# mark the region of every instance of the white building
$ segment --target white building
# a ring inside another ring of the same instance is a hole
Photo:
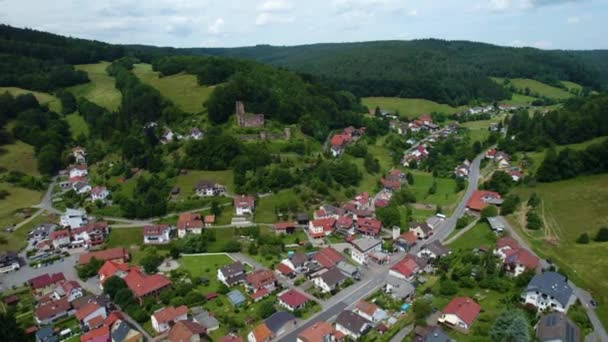
[[[91,200],[96,201],[94,200],[98,200],[105,201],[106,199],[110,194],[109,190],[105,187],[97,186],[90,190]]]
[[[169,225],[154,225],[150,226],[144,226],[143,229],[144,244],[165,244],[170,242],[171,238],[170,234],[172,229]]]
[[[171,326],[175,323],[182,320],[187,320],[188,308],[184,305],[183,305],[176,308],[171,306],[160,309],[154,312],[151,317],[152,326],[157,333],[162,333],[170,329]]]
[[[68,208],[64,214],[60,218],[60,224],[65,227],[76,228],[85,225],[88,221],[86,213],[84,210],[72,209]]]
[[[367,264],[369,255],[374,252],[380,252],[382,248],[382,241],[378,239],[363,238],[352,241],[353,248],[351,248],[351,256],[354,261],[362,265]]]
[[[577,300],[573,293],[573,289],[569,285],[566,277],[556,272],[545,272],[540,274],[535,275],[521,295],[524,304],[534,306],[540,311],[549,310],[563,312],[567,312],[568,308]]]
[[[86,165],[74,165],[70,167],[69,172],[69,178],[80,177],[84,177],[88,175],[88,170]]]

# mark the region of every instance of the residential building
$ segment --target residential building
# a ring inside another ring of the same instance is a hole
[[[221,195],[225,193],[225,187],[222,185],[212,181],[202,180],[197,183],[194,189],[195,193],[198,197],[209,197]]]
[[[296,317],[291,313],[283,311],[278,311],[273,314],[269,317],[264,320],[264,323],[269,330],[271,331],[273,336],[279,336],[285,332],[285,328],[290,327],[294,327],[296,324]]]
[[[313,284],[322,292],[327,293],[332,291],[342,284],[343,284],[347,277],[337,268],[331,268],[317,277],[313,279]]]
[[[67,316],[72,314],[70,303],[69,303],[67,298],[64,297],[58,300],[43,304],[34,309],[34,318],[37,324],[43,325],[50,324],[59,319]]]
[[[419,239],[427,239],[432,233],[433,229],[425,222],[415,222],[415,221],[409,223],[409,231],[413,232],[417,237]]]
[[[87,165],[79,164],[75,165],[73,165],[69,167],[68,172],[69,178],[78,177],[83,177],[88,175],[88,172]]]
[[[146,297],[156,296],[161,291],[171,285],[171,280],[161,274],[145,275],[137,267],[132,267],[128,273],[123,279],[128,287],[133,293],[136,299],[138,299],[141,304]]]
[[[501,196],[498,192],[483,190],[475,190],[469,199],[467,203],[467,209],[474,211],[479,212],[489,205],[501,205],[503,201]]]
[[[576,301],[576,297],[574,296],[572,287],[568,283],[568,279],[564,276],[555,272],[544,272],[534,276],[521,294],[524,304],[534,306],[540,311],[548,310],[562,312],[567,312],[568,308]]]
[[[144,244],[168,244],[171,240],[171,227],[168,225],[153,225],[149,226],[144,226],[143,229]]]
[[[377,236],[382,228],[382,224],[379,220],[369,217],[361,217],[356,219],[357,227],[357,231],[361,234],[371,236]]]
[[[103,261],[113,261],[117,263],[124,263],[130,261],[130,254],[125,248],[119,247],[109,249],[81,254],[78,261],[79,265],[85,265],[89,263],[91,259],[95,258],[95,259]]]
[[[338,252],[338,251],[331,247],[326,247],[316,252],[313,256],[313,259],[321,266],[329,269],[335,266],[340,262],[344,260],[344,256]]]
[[[71,234],[69,230],[67,229],[63,229],[65,230],[58,230],[51,232],[50,237],[51,240],[54,248],[56,249],[60,249],[60,248],[69,246],[71,241]]]
[[[336,220],[336,219],[332,217],[323,218],[315,219],[309,222],[309,235],[313,238],[322,238],[328,235],[330,235],[333,230]]]
[[[189,136],[191,139],[198,140],[202,139],[203,135],[204,135],[202,131],[198,128],[191,128]]]
[[[38,342],[57,342],[58,338],[55,334],[53,328],[50,326],[44,326],[37,330],[35,334],[35,341]]]
[[[561,312],[551,312],[553,313],[544,314],[540,319],[536,327],[536,337],[539,342],[579,342],[581,339],[580,329],[578,327],[568,316]]]
[[[110,331],[110,327],[104,324],[103,326],[90,330],[82,335],[80,337],[80,342],[103,342],[107,341],[111,338]]]
[[[265,323],[262,323],[258,325],[247,335],[248,342],[269,342],[273,337],[273,335],[269,328],[267,327]]]
[[[217,270],[217,276],[218,280],[224,284],[229,287],[239,283],[244,282],[245,278],[245,270],[243,265],[239,260],[233,263],[222,267]]]
[[[105,201],[110,194],[109,190],[105,187],[99,186],[94,186],[90,191],[91,200],[96,201],[96,200]]]
[[[389,275],[403,280],[412,281],[417,273],[419,272],[420,268],[414,256],[408,253],[404,258],[394,265],[389,269]]]
[[[506,270],[515,276],[518,276],[528,270],[534,271],[538,269],[540,264],[540,261],[538,257],[528,250],[520,247],[518,243],[513,239],[509,237],[504,237],[499,239],[494,250],[494,254],[501,259]]]
[[[89,223],[83,226],[76,228],[72,228],[71,231],[72,242],[71,243],[72,246],[85,246],[90,247],[100,245],[104,243],[106,239],[109,234],[109,224],[105,221],[101,221],[99,222]]]
[[[193,317],[193,320],[200,324],[201,326],[205,328],[206,332],[210,332],[219,329],[220,325],[219,321],[209,312],[203,309],[201,306],[191,308],[191,312]]]
[[[73,156],[76,163],[81,164],[85,164],[86,162],[86,153],[85,149],[79,146],[77,146],[72,148],[72,156]]]
[[[295,311],[303,308],[307,304],[310,299],[306,296],[294,289],[289,289],[278,296],[279,305],[284,307],[290,311]]]
[[[68,208],[65,212],[60,218],[60,222],[61,226],[72,228],[76,228],[85,225],[88,221],[86,212],[84,210],[72,209]]]
[[[420,326],[416,326],[414,330],[414,337],[413,342],[456,342],[452,339],[438,326],[430,326],[424,327]]]
[[[207,341],[207,339],[201,339],[207,331],[200,323],[184,320],[177,322],[171,327],[167,337],[169,342],[194,342]]]
[[[278,222],[274,224],[274,229],[276,234],[293,234],[295,231],[296,226],[296,222]]]
[[[27,282],[30,287],[35,291],[39,292],[43,292],[51,289],[65,281],[65,276],[61,273],[56,273],[52,274],[43,274],[30,279]]]
[[[442,311],[442,315],[438,318],[438,322],[450,327],[466,333],[470,330],[475,321],[479,315],[481,308],[475,301],[467,297],[454,297]]]
[[[336,330],[350,337],[351,339],[356,340],[366,334],[371,328],[371,322],[351,311],[345,310],[340,313],[336,319]]]
[[[72,190],[76,192],[76,193],[80,195],[89,193],[92,189],[91,185],[86,181],[77,181],[72,183]]]
[[[368,258],[372,252],[380,252],[382,249],[382,240],[377,239],[365,238],[361,238],[351,242],[353,248],[351,248],[351,256],[354,261],[362,265],[366,265],[368,262]]]
[[[204,226],[204,223],[201,218],[201,214],[191,213],[183,213],[179,215],[178,220],[176,226],[178,233],[178,237],[182,238],[188,234],[196,234],[200,235]]]
[[[329,342],[333,341],[333,336],[334,330],[331,325],[324,321],[319,321],[305,329],[301,331],[297,337],[297,342]]]
[[[276,279],[275,274],[271,271],[267,269],[258,269],[253,271],[246,275],[245,284],[248,291],[252,293],[259,291],[264,289],[270,292],[274,291],[276,287]]]
[[[299,273],[304,271],[309,260],[308,256],[305,253],[301,252],[296,252],[288,258],[281,261],[283,262],[280,263],[283,263],[296,272]]]
[[[450,250],[446,247],[442,245],[440,241],[436,240],[430,243],[422,245],[420,250],[417,255],[419,257],[423,257],[431,259],[437,259],[444,256],[450,254]]]
[[[162,333],[170,329],[171,325],[178,322],[187,320],[188,309],[185,305],[181,305],[183,306],[175,307],[171,306],[160,309],[154,312],[151,316],[151,320],[153,329],[158,333]]]
[[[237,216],[252,215],[255,209],[255,200],[253,196],[247,195],[243,195],[234,197],[234,205]]]
[[[395,244],[397,248],[403,251],[407,252],[417,243],[417,239],[418,237],[415,232],[411,231],[405,232],[407,233],[402,234],[395,240]]]
[[[122,319],[117,319],[110,323],[106,321],[106,325],[110,326],[110,336],[112,342],[143,342],[143,337],[142,333],[134,329],[126,322]],[[185,342],[188,340],[183,340]]]
[[[393,276],[394,275],[389,274],[386,279],[386,282],[384,286],[384,291],[389,294],[394,298],[398,300],[412,300],[414,295],[415,289],[411,283],[402,278]]]
[[[105,262],[99,270],[97,274],[99,280],[100,288],[103,289],[103,283],[108,279],[113,276],[117,276],[123,279],[130,272],[132,267],[125,263],[119,263],[110,260]]]
[[[100,305],[96,302],[92,302],[79,309],[75,312],[75,316],[78,321],[81,325],[90,329],[97,328],[103,324],[103,320],[107,317],[107,312],[105,307]]]
[[[58,300],[63,297],[66,297],[70,303],[77,299],[82,297],[84,293],[82,288],[78,282],[73,280],[68,281],[64,281],[57,285],[52,294],[53,300]]]
[[[376,324],[384,320],[388,317],[387,313],[376,305],[376,304],[361,300],[356,305],[353,311],[359,315],[372,323]]]

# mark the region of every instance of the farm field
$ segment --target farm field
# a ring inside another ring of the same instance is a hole
[[[388,97],[369,97],[367,98],[362,98],[362,103],[370,109],[373,110],[377,107],[381,109],[393,112],[399,111],[400,116],[411,118],[427,113],[434,112],[441,112],[447,114],[451,114],[465,109],[462,107],[452,107],[446,104],[442,104],[432,101],[424,99]]]
[[[86,136],[89,134],[89,130],[88,126],[83,117],[76,113],[71,113],[73,114],[66,115],[65,118],[69,125],[73,137],[77,137],[81,134]]]
[[[179,197],[186,197],[194,194],[194,188],[199,181],[204,180],[216,182],[225,186],[228,193],[234,193],[233,170],[215,171],[209,171],[189,170],[187,174],[177,176],[175,182],[174,186],[179,187],[180,191]]]
[[[569,148],[573,150],[582,150],[586,148],[590,145],[600,143],[606,139],[608,139],[608,137],[599,137],[580,143],[554,146],[558,154],[562,150]],[[535,172],[541,164],[544,159],[546,154],[546,150],[538,152],[529,152],[524,154],[533,161],[530,172],[531,171]]]
[[[600,227],[608,226],[608,213],[605,208],[608,201],[608,174],[584,176],[569,180],[551,183],[540,183],[534,188],[519,187],[513,191],[526,201],[532,192],[538,193],[543,201],[539,212],[544,216],[547,229],[540,231],[530,231],[523,229],[517,215],[509,216],[509,222],[520,230],[522,236],[529,241],[537,253],[543,257],[551,259],[580,286],[588,290],[599,303],[598,314],[604,325],[608,327],[608,277],[598,277],[599,274],[608,274],[608,259],[597,257],[606,254],[607,243],[592,242],[586,245],[574,243],[581,233],[588,233],[592,239]]]
[[[0,94],[7,92],[15,96],[28,93],[32,93],[36,98],[40,104],[47,104],[51,110],[57,113],[60,113],[62,108],[60,100],[54,96],[48,93],[29,90],[16,87],[0,87]]]
[[[492,247],[497,239],[496,235],[491,229],[488,223],[483,222],[475,224],[475,226],[448,245],[453,250],[463,249],[464,250],[471,250],[477,248],[481,246]],[[455,232],[458,233],[457,229]]]
[[[565,90],[545,84],[541,82],[535,80],[529,79],[515,78],[511,80],[511,84],[519,90],[530,89],[531,94],[537,93],[542,96],[545,96],[549,98],[560,100],[569,98],[574,96],[574,95]],[[491,77],[491,79],[500,84],[503,84],[504,78]]]
[[[75,69],[87,72],[90,82],[85,84],[74,86],[67,88],[76,98],[83,97],[111,111],[115,111],[119,108],[122,96],[119,90],[115,88],[115,79],[107,74],[106,69],[110,64],[109,62],[99,62],[101,63],[91,64],[76,65]]]
[[[134,74],[143,82],[155,88],[165,97],[175,103],[178,107],[186,112],[193,113],[198,113],[203,111],[203,105],[215,87],[208,87],[199,85],[197,81],[196,76],[184,73],[180,74],[163,77],[159,77],[159,73],[153,71],[151,64],[136,64],[133,70]]]
[[[17,140],[12,144],[4,145],[0,146],[0,166],[9,171],[19,171],[32,176],[39,176],[40,174],[37,167],[37,160],[34,151],[34,147],[19,140]]]
[[[36,191],[14,186],[6,183],[0,183],[0,190],[8,191],[9,195],[0,201],[0,228],[3,228],[9,225],[17,224],[23,220],[23,217],[15,216],[15,212],[21,209],[28,208],[31,206],[39,203],[43,193]],[[36,211],[33,208],[32,213]]]

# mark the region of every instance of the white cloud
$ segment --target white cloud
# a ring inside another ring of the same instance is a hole
[[[208,25],[208,32],[211,34],[218,34],[222,33],[222,31],[224,24],[225,23],[223,18],[220,17],[220,18],[215,19],[213,22]]]
[[[289,10],[293,8],[293,6],[289,1],[283,0],[267,0],[259,6],[258,5],[258,10],[262,11],[263,12],[273,12],[284,11]]]
[[[295,17],[290,15],[286,15],[274,13],[263,12],[258,14],[255,21],[255,25],[260,26],[271,24],[280,24],[291,23],[295,21]]]
[[[580,17],[576,16],[570,16],[572,17],[568,17],[566,21],[569,24],[576,24],[580,22]]]
[[[413,9],[407,12],[408,17],[409,16],[413,17],[418,16],[418,11],[415,9]]]

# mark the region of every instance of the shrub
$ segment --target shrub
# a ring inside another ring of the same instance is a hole
[[[576,243],[583,244],[588,244],[590,241],[589,235],[587,233],[583,233],[577,238]]]
[[[604,242],[608,241],[608,227],[603,227],[601,228],[600,228],[594,240],[598,242]]]
[[[543,227],[543,222],[540,216],[535,212],[532,211],[527,213],[527,228],[533,230],[537,230]]]

